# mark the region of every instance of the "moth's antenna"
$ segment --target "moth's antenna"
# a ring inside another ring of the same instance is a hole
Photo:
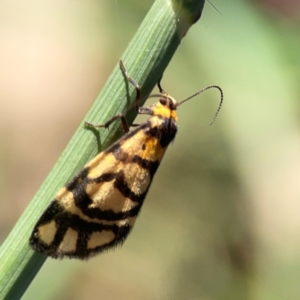
[[[213,3],[209,0],[206,1],[218,12],[222,17],[223,15],[222,14]]]
[[[221,88],[219,86],[215,85],[211,85],[204,88],[187,98],[177,103],[176,106],[180,106],[183,103],[187,101],[205,91],[209,89],[214,88],[218,89],[220,91],[221,99],[220,97],[220,102],[217,110],[214,116],[212,122],[211,120],[210,126],[213,125],[221,109],[223,102],[223,92]]]
[[[218,86],[210,86],[213,87],[217,88],[220,91],[221,97],[219,105],[217,110],[214,116],[212,122],[211,120],[210,126],[212,126],[215,122],[218,115],[221,109],[223,102],[223,90]]]

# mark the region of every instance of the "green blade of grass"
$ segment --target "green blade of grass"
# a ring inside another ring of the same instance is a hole
[[[47,258],[45,256],[34,252],[29,248],[28,240],[34,225],[41,214],[47,207],[57,191],[77,172],[82,168],[84,164],[98,152],[107,146],[117,137],[121,125],[117,122],[111,125],[110,130],[104,130],[95,137],[95,131],[86,129],[82,122],[58,161],[13,229],[3,244],[0,249],[0,299],[20,299]],[[130,75],[140,84],[142,91],[142,104],[161,76],[171,59],[182,39],[192,25],[200,18],[205,0],[173,0],[156,0],[125,52],[122,59]],[[135,97],[134,87],[127,83],[117,65],[99,95],[84,119],[94,123],[102,124],[112,116],[124,111],[127,107],[131,107]],[[131,125],[137,113],[133,110],[125,116]]]

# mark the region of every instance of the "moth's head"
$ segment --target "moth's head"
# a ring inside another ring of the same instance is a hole
[[[163,92],[158,102],[151,106],[152,114],[158,116],[160,116],[164,118],[171,119],[171,118],[177,121],[177,115],[176,111],[177,107],[177,103],[175,99],[169,95],[164,92]]]
[[[157,83],[160,93],[161,94],[156,94],[150,95],[149,99],[150,98],[157,97],[159,98],[158,102],[157,102],[149,107],[140,107],[139,109],[139,113],[144,114],[149,114],[149,115],[162,117],[168,119],[172,119],[177,122],[177,115],[176,110],[178,105],[177,101],[163,90],[161,86],[159,80],[158,85]]]
[[[174,121],[177,121],[177,115],[176,111],[178,104],[175,99],[166,93],[162,90],[160,95],[158,94],[152,95],[148,98],[157,97],[159,97],[159,101],[152,105],[148,107],[140,107],[139,109],[139,113],[142,114],[147,114],[149,115],[162,117],[168,119],[174,119]]]
[[[157,107],[161,107],[172,111],[177,109],[178,104],[176,100],[172,97],[169,95],[165,93],[162,93],[162,95],[158,102],[156,104]]]

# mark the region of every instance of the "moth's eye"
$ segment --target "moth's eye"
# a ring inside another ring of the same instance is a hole
[[[167,104],[167,100],[164,98],[160,98],[160,100],[159,100],[161,104],[165,106]]]

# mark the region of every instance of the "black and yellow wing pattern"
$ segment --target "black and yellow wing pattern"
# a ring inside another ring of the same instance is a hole
[[[89,258],[103,251],[123,243],[133,226],[151,184],[154,175],[170,142],[174,139],[177,131],[177,119],[176,108],[187,99],[178,103],[164,91],[158,83],[161,95],[157,103],[149,107],[137,107],[140,114],[146,114],[150,115],[149,119],[126,133],[117,141],[90,161],[67,185],[60,190],[38,221],[34,228],[29,241],[30,245],[35,251],[43,253],[54,258],[61,258],[65,257],[83,259]],[[139,86],[130,78],[121,61],[121,67],[128,79],[136,88],[139,96]],[[108,121],[105,125],[100,127],[107,127],[112,121]],[[127,122],[121,114],[122,122]],[[216,86],[210,86],[204,89],[212,87],[220,88]]]

